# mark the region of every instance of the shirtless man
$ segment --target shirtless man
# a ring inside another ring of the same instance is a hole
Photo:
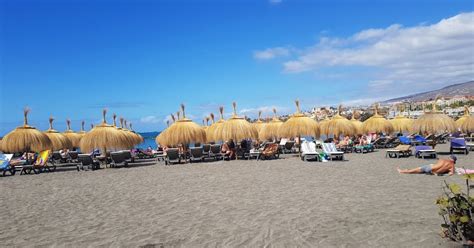
[[[398,168],[398,172],[402,174],[433,174],[435,175],[449,173],[449,175],[453,175],[454,174],[455,164],[457,159],[455,155],[451,155],[449,159],[439,159],[437,163],[433,164],[427,165],[413,169],[403,169]]]

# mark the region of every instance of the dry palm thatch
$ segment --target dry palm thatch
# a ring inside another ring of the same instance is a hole
[[[413,125],[413,120],[406,117],[401,114],[401,112],[399,112],[399,114],[393,119],[389,121],[392,123],[394,130],[394,132],[399,133],[407,132],[411,132]]]
[[[433,134],[438,133],[450,132],[454,132],[456,128],[456,124],[454,120],[445,114],[441,111],[437,111],[435,106],[436,100],[440,97],[436,97],[436,99],[432,105],[432,111],[426,111],[421,117],[414,121],[413,126],[413,132],[424,134],[427,133]]]
[[[349,136],[357,133],[356,127],[355,127],[353,123],[346,118],[341,116],[340,113],[342,106],[341,104],[338,109],[338,113],[330,120],[325,125],[325,133],[334,135],[335,138],[337,138],[341,135],[347,135]],[[321,132],[323,132],[323,128],[321,125]]]
[[[84,135],[80,142],[80,147],[81,151],[86,152],[90,152],[95,149],[101,149],[103,154],[105,155],[108,149],[121,149],[128,146],[128,144],[123,144],[123,139],[121,139],[120,132],[119,130],[111,125],[107,124],[106,120],[106,116],[107,110],[103,109],[103,120],[101,124],[97,125],[92,129]]]
[[[298,99],[295,102],[297,108],[297,112],[296,112],[286,121],[280,126],[279,131],[279,136],[288,138],[295,137],[307,136],[318,137],[320,129],[318,123],[314,120],[306,116],[300,112],[300,105]]]
[[[389,121],[382,116],[378,114],[378,110],[379,106],[378,104],[375,104],[374,109],[375,112],[373,116],[370,117],[370,118],[363,122],[362,127],[364,133],[389,133],[393,132],[393,126],[390,121]]]
[[[470,133],[474,131],[474,118],[471,114],[468,106],[464,106],[464,115],[457,120],[456,121],[457,128],[466,133]]]
[[[266,123],[261,120],[262,111],[259,111],[258,116],[258,118],[256,122],[254,123],[253,124],[253,125],[257,131],[257,132],[261,132],[260,131],[265,124]]]
[[[207,141],[210,142],[216,142],[221,141],[216,133],[217,130],[221,128],[221,127],[225,122],[223,114],[224,108],[221,106],[220,108],[219,106],[220,118],[217,122],[214,122],[206,131],[207,137]]]
[[[325,118],[319,122],[320,132],[321,134],[326,136],[327,138],[329,135],[329,131],[328,124],[331,119],[329,118],[327,114],[326,114]]]
[[[363,134],[362,122],[356,119],[355,116],[355,110],[353,110],[351,119],[350,120],[352,124],[353,124],[356,129],[356,133],[355,134],[359,135]]]
[[[84,127],[85,125],[85,121],[82,121],[81,124],[81,130],[77,133],[82,136],[80,137],[82,138],[85,134],[86,132]]]
[[[2,150],[6,152],[14,153],[19,152],[31,152],[29,151],[38,152],[50,149],[52,145],[50,140],[47,135],[41,132],[35,128],[28,125],[28,118],[29,109],[26,108],[24,111],[24,125],[18,127],[3,137],[2,142]]]
[[[181,104],[181,110],[184,118],[179,119],[172,125],[166,130],[166,136],[165,134],[162,141],[160,138],[160,144],[167,146],[176,146],[180,144],[184,145],[192,143],[202,143],[206,141],[206,132],[202,127],[195,123],[191,120],[186,118],[185,112],[185,108],[184,104]]]
[[[236,108],[236,104],[237,103],[233,102],[233,114],[230,118],[217,128],[214,134],[214,138],[218,140],[227,141],[231,139],[237,141],[235,142],[245,139],[258,139],[258,133],[254,126],[245,119],[245,118],[237,116]]]
[[[169,120],[167,121],[167,125],[168,125],[166,129],[161,132],[155,139],[155,141],[157,145],[165,146],[165,143],[167,139],[168,131],[171,126],[175,124],[176,120],[174,115],[172,114],[171,113],[171,117],[173,121],[173,122],[170,126]]]
[[[279,135],[279,130],[280,126],[284,123],[278,118],[275,107],[273,110],[274,115],[271,121],[266,124],[259,132],[259,139],[262,140],[275,140],[281,137]]]
[[[121,123],[121,127],[117,127],[116,122],[117,116],[114,112],[113,117],[113,124],[112,126],[118,131],[117,134],[119,140],[120,138],[120,142],[119,143],[123,145],[123,146],[119,148],[128,149],[130,149],[134,147],[135,141],[134,136],[130,133],[123,130],[123,118],[120,118]]]
[[[140,144],[144,142],[144,138],[138,133],[133,130],[133,125],[130,121],[129,125],[129,129],[132,133],[133,134],[136,141],[136,145]]]
[[[63,134],[54,129],[53,128],[53,124],[54,118],[50,116],[49,121],[49,129],[44,132],[48,137],[51,141],[52,144],[51,149],[54,151],[60,150],[66,148],[73,148],[73,146],[71,140]]]
[[[63,134],[71,140],[73,147],[77,147],[76,148],[80,146],[80,141],[82,137],[83,136],[73,131],[70,126],[71,122],[68,118],[66,121],[67,125],[67,129]]]

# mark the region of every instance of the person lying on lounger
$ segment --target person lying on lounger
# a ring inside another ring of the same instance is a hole
[[[451,155],[449,159],[439,159],[437,163],[433,164],[427,165],[413,169],[402,169],[398,168],[398,172],[402,174],[432,174],[436,175],[440,174],[444,174],[448,173],[449,175],[453,175],[455,170],[455,164],[457,159],[455,155]]]

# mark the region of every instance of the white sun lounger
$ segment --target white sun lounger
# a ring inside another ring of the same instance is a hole
[[[333,158],[338,158],[342,160],[344,160],[344,152],[340,151],[338,151],[334,143],[323,143],[322,146],[324,153],[326,153],[329,157],[330,160],[333,160]]]
[[[306,141],[302,143],[301,147],[302,151],[302,155],[301,159],[305,161],[308,161],[309,158],[312,158],[316,160],[317,161],[319,161],[319,154],[316,150],[316,144],[313,142],[308,142]]]

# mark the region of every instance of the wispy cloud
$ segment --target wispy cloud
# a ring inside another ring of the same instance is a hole
[[[450,83],[467,81],[474,79],[474,57],[472,53],[474,49],[474,12],[458,14],[430,25],[424,24],[405,28],[397,23],[386,28],[362,30],[348,37],[323,37],[313,46],[301,49],[297,56],[283,63],[283,70],[288,73],[299,73],[309,71],[316,72],[324,68],[347,67],[364,67],[369,69],[370,73],[367,83],[372,92],[394,89],[400,94],[439,87]],[[271,48],[262,51],[261,58],[269,60],[279,56]]]
[[[269,0],[269,3],[272,4],[276,5],[282,3],[282,0]]]
[[[272,115],[273,108],[275,108],[279,114],[285,113],[289,111],[289,108],[287,107],[276,106],[272,105],[274,106],[263,106],[252,108],[246,108],[239,111],[239,114],[250,116],[258,116],[258,112],[261,111],[262,111],[263,116],[267,116]]]
[[[150,115],[148,116],[147,116],[140,118],[139,122],[141,123],[148,124],[153,124],[162,123],[163,118],[161,118],[157,116]],[[166,124],[166,121],[165,122]]]
[[[289,56],[290,54],[290,50],[289,48],[281,47],[277,47],[273,48],[270,48],[263,50],[258,51],[254,51],[254,58],[260,60],[266,60],[273,59],[278,57],[282,57]]]

